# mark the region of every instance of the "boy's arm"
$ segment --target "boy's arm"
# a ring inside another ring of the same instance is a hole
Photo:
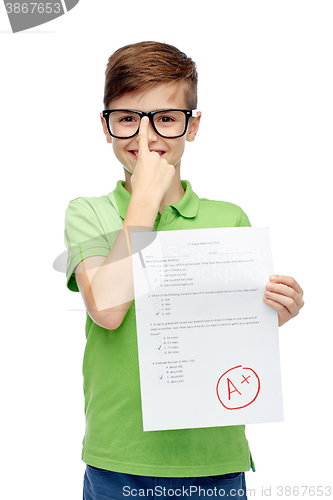
[[[135,226],[142,231],[152,231],[153,226],[159,205],[155,206],[147,201],[132,197],[123,224],[123,228],[119,233],[107,258],[98,256],[85,259],[76,267],[75,272],[76,281],[88,312],[93,321],[104,328],[111,330],[118,328],[129,308],[134,297],[132,262],[130,247],[130,232],[128,228]]]
[[[107,257],[91,257],[84,260],[76,267],[75,274],[76,280],[87,310],[94,322],[107,329],[112,330],[118,328],[123,320],[129,308],[134,297],[132,262],[130,242],[130,228],[136,228],[141,231],[152,231],[156,217],[161,201],[173,182],[176,169],[171,165],[156,152],[149,152],[147,135],[148,123],[148,118],[146,117],[141,120],[139,135],[138,157],[134,173],[131,178],[132,190],[132,195],[123,224],[123,229],[119,233],[111,250]]]

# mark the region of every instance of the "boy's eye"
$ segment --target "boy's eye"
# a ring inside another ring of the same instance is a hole
[[[124,116],[119,118],[119,122],[128,123],[136,122],[138,121],[136,117],[128,115],[129,116]]]
[[[174,117],[166,115],[161,115],[157,117],[157,121],[161,123],[167,123],[175,121]]]
[[[167,116],[162,116],[160,119],[160,121],[165,122],[173,121],[175,120],[171,117]]]

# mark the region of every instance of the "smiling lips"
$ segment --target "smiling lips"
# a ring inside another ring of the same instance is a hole
[[[138,155],[138,150],[133,150],[129,151],[136,159]],[[152,152],[157,152],[161,157],[165,152],[166,151],[159,150],[149,150]]]

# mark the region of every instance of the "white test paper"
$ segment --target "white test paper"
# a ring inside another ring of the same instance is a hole
[[[167,231],[157,232],[153,241],[151,232],[131,234],[134,248],[143,249],[133,255],[133,267],[143,421],[144,431],[206,427],[282,421],[283,415],[279,352],[277,313],[262,301],[266,285],[273,270],[268,228],[253,228],[245,227]]]

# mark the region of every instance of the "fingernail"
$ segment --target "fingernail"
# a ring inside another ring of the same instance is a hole
[[[266,298],[270,298],[272,295],[270,292],[266,291],[264,295]]]
[[[271,277],[270,275],[270,280],[273,281],[274,281],[278,280],[278,276],[276,275],[272,275]]]

